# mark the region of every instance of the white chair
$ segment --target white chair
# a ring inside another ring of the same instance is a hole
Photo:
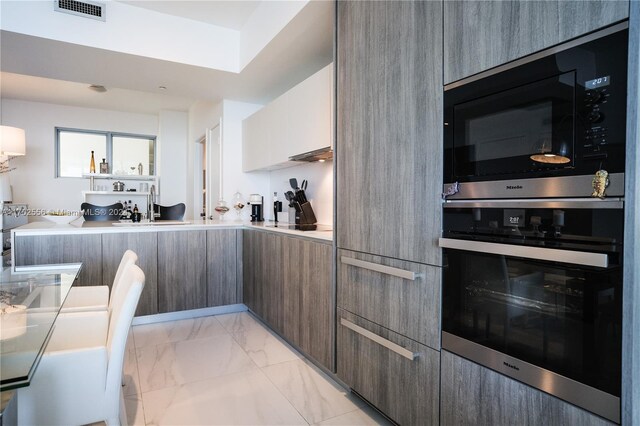
[[[107,310],[113,300],[113,294],[117,291],[124,269],[129,265],[135,264],[138,259],[137,254],[131,250],[127,250],[124,254],[117,270],[112,286],[110,294],[108,286],[103,285],[99,286],[75,286],[71,288],[60,312],[64,313]]]
[[[77,425],[105,421],[107,425],[119,425],[121,417],[126,422],[126,413],[121,409],[122,401],[121,381],[127,336],[145,281],[144,273],[137,265],[130,265],[124,270],[117,294],[113,294],[112,308],[108,311],[96,311],[69,313],[58,317],[52,337],[29,386],[18,389],[18,423],[26,425]]]

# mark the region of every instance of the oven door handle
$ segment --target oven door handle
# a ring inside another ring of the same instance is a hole
[[[468,251],[522,258],[565,263],[572,264],[604,268],[608,267],[608,254],[568,250],[554,249],[487,242],[463,240],[446,238],[439,238],[439,247]]]

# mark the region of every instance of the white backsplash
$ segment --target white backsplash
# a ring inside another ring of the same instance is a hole
[[[333,225],[333,161],[329,161],[322,163],[318,162],[306,163],[300,163],[300,165],[270,172],[270,181],[271,193],[265,196],[265,204],[266,208],[265,217],[269,219],[273,218],[273,192],[278,192],[278,200],[283,201],[283,211],[287,211],[288,203],[283,195],[287,191],[292,190],[289,181],[290,178],[296,178],[300,186],[305,178],[308,182],[306,194],[313,207],[317,220],[319,224]]]

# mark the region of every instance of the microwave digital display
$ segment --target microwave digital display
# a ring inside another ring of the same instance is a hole
[[[585,88],[588,89],[594,89],[596,88],[608,86],[610,83],[610,76],[603,76],[605,77],[601,77],[587,81],[585,83]]]

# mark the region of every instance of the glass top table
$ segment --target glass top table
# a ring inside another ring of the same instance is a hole
[[[11,268],[3,268],[0,274],[0,391],[28,386],[49,340],[59,311],[80,271],[82,264],[42,265]]]

